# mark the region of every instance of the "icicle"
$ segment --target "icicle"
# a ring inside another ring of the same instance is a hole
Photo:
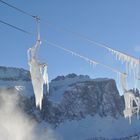
[[[87,57],[81,55],[70,50],[62,48],[63,47],[57,47],[60,48],[72,54],[72,56],[76,56],[80,58],[85,60],[86,61],[91,65],[89,66],[93,66],[94,69],[95,65],[99,64],[97,62],[87,58]]]
[[[117,71],[116,74],[117,72],[117,80],[120,85],[120,72]]]
[[[138,115],[140,108],[140,99],[139,97],[135,97],[134,93],[132,91],[128,90],[127,83],[127,79],[126,81],[127,75],[125,74],[121,74],[121,82],[124,94],[125,107],[124,112],[123,110],[124,116],[125,118],[129,118],[130,125],[131,123],[131,118],[133,114],[137,113],[137,115]],[[135,104],[137,106],[134,106],[134,102]]]
[[[122,86],[123,92],[127,91],[128,90],[127,79],[126,80],[127,76],[125,73],[121,73],[120,76],[120,78]]]
[[[92,61],[90,59],[89,63],[91,67],[92,65]]]
[[[93,63],[92,61],[92,65],[93,69],[96,67],[97,63]]]
[[[31,75],[32,83],[35,96],[35,98],[36,106],[40,108],[41,110],[42,105],[43,91],[43,80],[42,75],[40,71],[40,67],[39,62],[38,64],[35,60],[31,60],[30,65],[32,66],[31,69],[30,73]]]
[[[129,73],[129,74],[133,73],[134,85],[134,86],[136,90],[138,77],[139,69],[139,60],[133,57],[127,55],[118,51],[114,50],[110,48],[106,48],[116,56],[116,59],[121,61],[126,64],[126,71],[130,72]]]
[[[44,70],[43,74],[44,84],[48,85],[47,86],[47,90],[49,94],[49,82],[48,78],[47,65],[44,65]]]
[[[37,55],[37,51],[40,44],[39,45],[38,40],[36,44],[36,45],[31,48],[30,49],[30,56],[29,61],[30,71],[32,83],[35,96],[35,98],[36,106],[40,108],[40,110],[42,106],[43,92],[43,88],[44,80],[42,74],[40,70],[40,63],[38,62]]]
[[[29,48],[27,52],[28,60],[30,60],[31,56],[30,54],[31,48]]]

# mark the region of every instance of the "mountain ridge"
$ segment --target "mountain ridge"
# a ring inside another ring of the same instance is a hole
[[[29,72],[23,69],[16,69],[12,68],[0,67],[0,88],[9,88],[13,89],[17,86],[25,87],[19,92],[20,99],[19,104],[20,108],[27,114],[36,121],[40,124],[44,122],[52,126],[54,130],[62,135],[64,139],[71,140],[99,140],[103,139],[108,140],[119,140],[128,138],[130,140],[133,138],[139,138],[140,132],[140,122],[134,116],[132,120],[132,125],[129,124],[128,120],[124,119],[123,114],[124,105],[124,101],[123,96],[120,95],[118,90],[116,84],[115,80],[107,78],[102,78],[92,79],[86,75],[77,75],[73,73],[65,76],[59,76],[54,79],[50,82],[50,95],[44,94],[43,102],[43,106],[41,111],[35,107],[34,96],[31,82]],[[12,76],[14,80],[10,80]],[[46,128],[46,125],[42,126]]]

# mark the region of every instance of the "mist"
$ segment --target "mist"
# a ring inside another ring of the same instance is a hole
[[[31,119],[28,115],[21,110],[18,105],[19,99],[19,95],[18,97],[19,92],[14,88],[10,88],[8,89],[0,89],[0,139],[3,140],[57,140],[56,135],[52,129],[48,128],[47,128],[43,130],[39,127],[39,123],[38,125],[35,120]]]

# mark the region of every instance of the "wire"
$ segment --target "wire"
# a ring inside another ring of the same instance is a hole
[[[107,65],[101,63],[97,61],[84,56],[71,50],[65,48],[52,42],[45,40],[44,40],[46,43],[52,46],[67,52],[73,54],[71,55],[77,56],[87,61],[87,62],[97,65],[95,64],[99,64],[104,67],[113,71],[113,72],[122,73],[123,75],[123,72],[122,72]]]
[[[73,31],[70,29],[62,27],[59,27],[55,24],[49,22],[49,21],[42,19],[40,20],[44,22],[42,23],[45,23],[50,26],[53,27],[58,30],[62,32],[64,32],[72,34],[76,36],[81,39],[86,41],[99,47],[109,50],[113,50],[117,52],[121,53],[132,58],[139,60],[139,59],[133,56],[118,50],[110,47],[108,45],[100,43],[92,39],[90,39],[84,35],[78,32]]]
[[[137,58],[122,52],[115,49],[111,48],[106,45],[102,44],[90,39],[79,33],[73,31],[69,29],[64,29],[66,28],[59,27],[54,24],[50,23],[47,21],[45,22],[45,20],[42,21],[44,22],[56,28],[62,31],[69,32],[67,33],[72,33],[74,35],[78,36],[78,37],[87,41],[98,46],[106,49],[109,50],[118,52],[126,56],[128,56],[135,59],[139,61],[139,59],[137,59]],[[60,49],[64,49],[63,50],[73,54],[79,57],[95,64],[96,64],[96,63],[101,65],[113,71],[121,73],[123,73],[111,67],[98,62],[90,59],[72,51],[59,46],[60,45],[57,45],[53,43],[47,41],[49,44],[54,46]],[[35,19],[36,19],[36,21],[42,20],[41,21],[43,20],[39,18],[41,17],[35,16],[33,15],[10,4],[2,0],[0,0],[0,2],[16,10],[17,11],[29,16]],[[1,20],[0,21],[0,22],[6,25],[18,30],[27,34],[31,34],[31,33],[20,28],[16,26],[10,24]],[[138,80],[140,80],[139,77]]]
[[[2,0],[0,0],[0,2],[10,7],[11,8],[15,9],[15,10],[20,12],[26,15],[34,18],[35,16],[23,10],[21,10],[21,9],[14,6]]]
[[[29,35],[31,35],[31,33],[23,29],[8,23],[4,21],[0,20],[0,23],[4,24],[19,31],[20,31]]]
[[[48,44],[52,46],[62,50],[66,52],[70,53],[75,56],[79,57],[84,60],[90,63],[95,65],[98,64],[99,64],[104,67],[113,71],[114,72],[120,73],[123,74],[123,72],[120,72],[120,71],[109,66],[101,63],[95,60],[89,59],[89,58],[82,55],[71,50],[65,48],[61,46],[47,40],[43,39],[43,41],[44,41]],[[25,31],[25,30],[13,25],[8,23],[1,20],[0,19],[0,23],[4,24],[19,31],[23,32],[29,35],[34,35],[32,33]]]
[[[81,39],[86,41],[97,46],[108,50],[112,50],[123,54],[130,57],[138,60],[139,62],[139,59],[133,56],[118,50],[110,47],[108,45],[100,43],[92,39],[91,39],[84,35],[78,32],[76,32],[70,29],[62,27],[59,26],[59,27],[55,24],[50,22],[47,20],[41,19],[42,22],[45,23],[50,26],[53,27],[58,30],[62,32],[64,32],[72,34],[76,36]]]
[[[19,12],[20,12],[31,17],[35,19],[39,19],[41,21],[45,22],[46,24],[56,28],[57,29],[58,29],[64,32],[70,33],[82,39],[98,46],[99,47],[100,47],[104,48],[108,50],[112,50],[120,53],[126,56],[130,56],[128,57],[133,58],[139,61],[139,59],[135,57],[123,52],[116,49],[110,47],[106,45],[93,40],[88,38],[88,37],[85,36],[77,32],[73,31],[72,30],[61,27],[59,27],[55,24],[53,24],[46,20],[44,20],[39,17],[33,15],[25,11],[10,4],[2,0],[0,0],[0,2],[18,11]]]
[[[80,54],[73,51],[65,48],[61,46],[47,40],[43,39],[43,41],[44,41],[48,44],[52,46],[62,50],[69,53],[82,59],[90,63],[95,65],[98,64],[99,64],[104,67],[111,70],[112,71],[118,73],[124,74],[124,73],[118,70],[107,65],[101,63],[95,60],[93,60]],[[19,31],[20,31],[29,35],[34,35],[32,33],[28,32],[27,31],[16,26],[8,23],[4,21],[0,20],[0,23],[4,24]],[[140,78],[136,78],[139,80],[140,80]],[[126,75],[128,75],[127,73]]]
[[[96,65],[98,64],[116,73],[125,75],[129,75],[129,74],[125,72],[121,72],[121,71],[111,67],[112,66],[109,66],[100,62],[89,58],[82,55],[71,50],[67,49],[64,47],[56,44],[47,40],[42,40],[44,41],[48,44],[56,48],[60,49],[73,55],[79,57],[83,59],[91,64]],[[138,80],[140,80],[140,78],[135,78]]]

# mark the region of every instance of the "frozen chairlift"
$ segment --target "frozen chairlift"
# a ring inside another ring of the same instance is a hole
[[[127,84],[127,79],[126,81],[127,75],[125,73],[123,74],[121,74],[121,82],[124,95],[125,107],[124,112],[123,110],[124,116],[125,118],[129,118],[130,125],[131,123],[131,118],[133,114],[137,113],[137,118],[139,113],[140,107],[140,98],[135,96],[133,92],[129,90],[128,91]]]
[[[43,85],[46,84],[47,84],[47,89],[48,89],[47,91],[49,92],[49,84],[48,80],[47,67],[48,67],[47,64],[43,63],[40,63],[38,60],[37,56],[38,50],[41,44],[39,28],[39,19],[36,17],[38,29],[38,36],[36,44],[31,48],[28,49],[28,63],[30,67],[30,71],[32,83],[35,96],[35,99],[36,107],[39,107],[41,110],[42,106],[43,92]]]

